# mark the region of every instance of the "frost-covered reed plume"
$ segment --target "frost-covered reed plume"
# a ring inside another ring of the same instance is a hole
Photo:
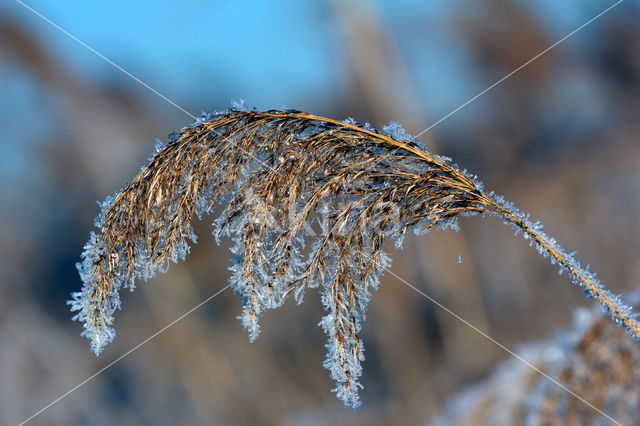
[[[394,122],[379,132],[367,124],[360,125],[351,119],[340,121],[296,111],[251,111],[233,109],[205,116],[171,136],[166,145],[160,145],[146,167],[125,188],[102,203],[102,211],[96,220],[97,232],[92,233],[78,266],[84,285],[69,302],[77,320],[84,321],[84,336],[91,340],[91,349],[97,354],[114,338],[113,315],[120,306],[119,289],[134,287],[135,279],[148,279],[188,253],[190,240],[195,241],[191,219],[215,211],[222,211],[214,223],[214,238],[229,237],[234,241],[231,285],[243,300],[242,322],[252,341],[259,335],[258,319],[266,309],[280,307],[291,294],[300,303],[307,288],[319,288],[326,313],[320,324],[328,336],[326,366],[335,382],[337,395],[346,405],[358,407],[363,346],[358,334],[362,328],[370,295],[390,261],[383,249],[383,242],[391,237],[399,245],[408,229],[421,234],[433,228],[455,227],[458,216],[480,213],[497,216],[531,241],[540,253],[559,265],[589,296],[597,299],[634,337],[640,336],[640,326],[628,307],[601,286],[595,277],[542,232],[542,228],[500,197],[484,191],[481,183],[447,159],[432,153]]]

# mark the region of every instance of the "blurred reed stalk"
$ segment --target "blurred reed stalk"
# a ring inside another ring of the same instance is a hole
[[[635,367],[640,360],[640,347],[602,315],[593,309],[579,308],[574,314],[574,324],[572,328],[558,333],[550,339],[525,345],[519,353],[538,368],[548,372],[553,378],[578,394],[610,417],[603,416],[571,394],[516,359],[510,359],[501,363],[487,379],[466,388],[457,395],[432,423],[433,426],[458,425],[464,426],[534,424],[608,425],[612,423],[629,425],[636,424],[640,414],[640,370]],[[634,307],[640,299],[636,292]]]

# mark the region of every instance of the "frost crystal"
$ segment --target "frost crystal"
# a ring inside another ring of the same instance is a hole
[[[246,99],[242,98],[237,101],[231,101],[231,105],[233,110],[242,111],[248,111],[248,107],[246,104]]]
[[[395,139],[401,141],[409,141],[414,139],[413,135],[407,133],[402,125],[396,122],[392,121],[383,127],[383,131],[390,136]]]

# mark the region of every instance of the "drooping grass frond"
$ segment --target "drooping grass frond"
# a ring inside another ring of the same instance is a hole
[[[78,266],[84,285],[69,302],[77,320],[85,322],[83,335],[91,340],[91,348],[97,355],[114,337],[113,314],[120,306],[119,289],[134,287],[135,279],[147,279],[189,253],[189,240],[195,241],[191,220],[220,208],[220,216],[214,221],[214,238],[228,237],[234,242],[231,284],[243,300],[242,322],[252,340],[259,336],[259,318],[266,309],[279,307],[291,295],[300,303],[307,288],[320,288],[326,313],[320,324],[328,335],[326,367],[337,384],[337,396],[352,407],[359,405],[358,391],[364,350],[358,334],[362,328],[368,301],[390,261],[381,246],[389,238],[400,244],[406,231],[412,230],[419,234],[436,227],[456,226],[458,216],[480,213],[498,216],[528,238],[545,257],[558,264],[590,297],[594,297],[635,337],[640,336],[640,327],[628,308],[601,286],[595,277],[564,251],[534,223],[501,197],[485,192],[477,178],[457,168],[449,159],[433,154],[394,123],[381,132],[352,120],[340,121],[297,111],[252,111],[231,110],[205,116],[171,136],[135,178],[115,196],[106,200],[96,221],[98,231],[92,234]]]

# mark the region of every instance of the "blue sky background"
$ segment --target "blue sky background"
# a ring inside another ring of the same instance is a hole
[[[28,4],[141,79],[179,103],[199,102],[201,107],[214,109],[220,105],[208,105],[207,98],[247,98],[251,104],[259,108],[288,106],[302,108],[312,99],[319,104],[332,102],[333,89],[348,83],[341,79],[341,53],[345,54],[329,3],[320,1],[212,2],[193,0],[177,2],[158,2],[149,0],[97,2],[34,0]],[[451,12],[466,6],[471,14],[477,5],[460,0],[449,1],[381,0],[374,2],[410,67],[420,99],[428,99],[429,109],[436,115],[445,113],[484,87],[475,79],[465,51],[452,31],[447,31]],[[95,79],[103,81],[127,79],[111,66],[45,23],[18,4],[10,1],[0,7],[3,12],[12,14],[34,29],[60,58]],[[549,28],[550,36],[561,37],[607,5],[607,2],[570,0],[562,1],[542,0],[527,4]],[[420,32],[406,22],[420,23],[424,30]]]

